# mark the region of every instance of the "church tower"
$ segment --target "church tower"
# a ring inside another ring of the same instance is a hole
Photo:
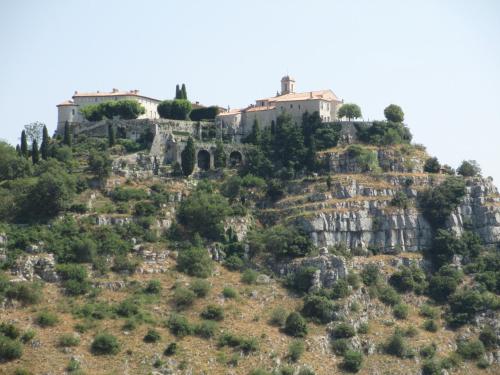
[[[284,76],[281,80],[281,95],[283,95],[296,92],[295,91],[295,80],[291,77],[287,75],[288,76]]]

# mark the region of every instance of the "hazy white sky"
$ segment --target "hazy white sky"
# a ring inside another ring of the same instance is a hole
[[[500,179],[500,1],[420,0],[360,0],[338,1],[334,0],[172,1],[128,1],[122,0],[54,1],[1,0],[0,6],[0,137],[17,144],[23,124],[42,120],[54,131],[57,118],[56,104],[71,97],[75,90],[86,91],[119,89],[140,89],[143,94],[163,99],[173,97],[176,83],[186,83],[190,100],[236,108],[252,103],[254,99],[276,94],[281,76],[288,73],[296,78],[298,91],[330,88],[345,101],[359,103],[366,119],[383,118],[383,107],[391,103],[401,104],[416,142],[426,144],[429,152],[455,168],[463,159],[475,159],[482,165],[484,174]]]

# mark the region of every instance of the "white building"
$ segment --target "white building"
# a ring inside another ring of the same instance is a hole
[[[343,102],[330,90],[324,90],[299,93],[295,93],[295,80],[288,76],[281,78],[281,94],[271,98],[258,99],[255,104],[243,109],[233,110],[219,114],[216,118],[217,125],[223,128],[233,128],[235,133],[243,136],[250,133],[254,120],[257,120],[262,128],[268,127],[281,113],[286,112],[291,115],[294,121],[299,125],[302,120],[302,116],[306,111],[310,113],[317,111],[323,121],[327,122],[334,121],[337,117],[337,112]]]
[[[142,118],[155,119],[159,118],[157,110],[157,106],[160,102],[160,100],[144,96],[139,94],[139,90],[121,91],[117,89],[114,89],[110,92],[92,92],[84,93],[76,91],[75,92],[71,100],[65,101],[57,105],[58,111],[58,119],[57,132],[62,135],[65,122],[74,123],[74,122],[78,123],[84,121],[84,118],[80,111],[80,109],[92,104],[97,104],[108,101],[115,100],[124,100],[128,99],[138,101],[145,109],[145,113],[138,118]]]

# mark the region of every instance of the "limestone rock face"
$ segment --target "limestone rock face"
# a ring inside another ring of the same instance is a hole
[[[39,278],[47,282],[55,282],[59,281],[59,277],[55,269],[55,260],[53,254],[40,254],[38,255],[30,255],[18,259],[15,265],[12,269],[12,273],[22,279],[32,281],[36,278]]]

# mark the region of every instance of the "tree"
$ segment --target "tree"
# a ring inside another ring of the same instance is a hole
[[[363,354],[360,352],[352,350],[348,350],[345,354],[342,366],[347,371],[356,373],[357,372],[361,369],[363,361]]]
[[[187,100],[187,92],[185,84],[183,82],[181,89],[181,99]]]
[[[397,105],[393,104],[390,105],[384,109],[384,114],[387,120],[393,122],[400,123],[404,121],[404,113],[401,107]]]
[[[195,164],[195,159],[196,159],[194,142],[191,136],[189,138],[185,147],[181,153],[181,165],[183,173],[186,177],[192,174]]]
[[[304,318],[302,317],[300,313],[296,312],[291,312],[287,318],[285,324],[285,332],[289,335],[295,337],[302,337],[306,336],[308,331],[306,322]]]
[[[224,168],[226,165],[226,154],[225,154],[222,142],[218,141],[216,143],[216,148],[214,152],[214,164],[215,168]]]
[[[109,176],[111,171],[111,165],[112,163],[107,154],[108,153],[96,151],[92,151],[89,156],[88,163],[89,169],[99,180],[103,180]]]
[[[177,99],[173,100],[166,100],[159,103],[157,108],[159,114],[161,118],[173,119],[182,120],[186,120],[191,112],[192,106],[190,102],[186,100],[182,99]]]
[[[42,134],[42,141],[40,149],[41,153],[41,156],[43,160],[47,160],[49,155],[49,149],[50,137],[49,137],[47,128],[44,124]]]
[[[26,158],[29,156],[28,149],[27,139],[25,130],[23,130],[21,134],[21,155]]]
[[[340,119],[346,117],[350,122],[353,118],[354,119],[362,117],[361,109],[358,105],[351,103],[347,103],[342,105],[338,111],[338,115]]]
[[[39,145],[42,140],[42,135],[43,129],[45,126],[45,124],[37,121],[32,123],[24,125],[24,128],[28,143],[32,143],[35,139]]]
[[[257,119],[254,119],[254,121],[252,125],[252,130],[250,134],[246,137],[244,141],[245,143],[249,143],[255,145],[259,145],[261,142],[261,133],[259,123]]]
[[[33,164],[37,164],[38,163],[40,159],[40,155],[38,146],[37,141],[36,139],[33,139],[32,148],[32,152],[31,157],[32,155],[32,160]]]
[[[67,145],[67,146],[71,147],[72,143],[72,136],[70,126],[68,121],[66,121],[64,127],[64,133],[63,144]]]
[[[470,161],[463,161],[459,168],[457,169],[457,173],[465,177],[473,177],[477,176],[481,174],[481,169],[477,161],[473,160],[468,160]]]
[[[182,94],[180,89],[179,84],[176,84],[176,90],[174,99],[182,99]]]
[[[424,165],[424,171],[430,173],[438,173],[440,172],[441,166],[437,158],[436,157],[432,157],[427,159]]]
[[[109,147],[111,147],[115,145],[116,141],[116,132],[114,126],[111,124],[109,124],[108,127],[108,143]]]
[[[29,175],[31,166],[28,160],[18,154],[16,150],[6,142],[0,141],[0,181],[13,179],[25,177]]]

